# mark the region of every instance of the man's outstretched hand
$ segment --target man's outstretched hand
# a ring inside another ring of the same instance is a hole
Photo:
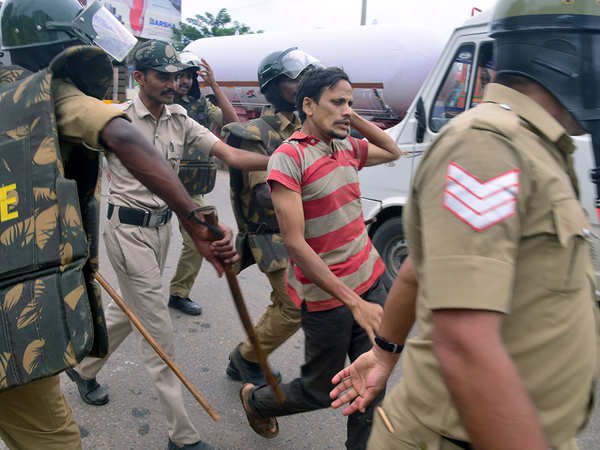
[[[378,358],[377,349],[372,349],[368,352],[364,353],[360,356],[349,366],[342,370],[332,378],[332,384],[336,385],[334,389],[330,392],[330,397],[333,401],[331,406],[336,409],[348,404],[341,413],[346,416],[350,415],[357,411],[364,412],[367,407],[373,400],[385,387],[388,379],[394,366],[398,359],[398,355],[379,355],[384,358]]]

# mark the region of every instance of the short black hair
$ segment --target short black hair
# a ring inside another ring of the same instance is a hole
[[[307,117],[302,108],[304,98],[308,97],[318,103],[325,88],[331,88],[336,85],[339,81],[344,80],[350,83],[349,77],[341,68],[335,67],[322,68],[318,67],[310,70],[303,74],[298,87],[296,100],[298,113],[302,124]]]

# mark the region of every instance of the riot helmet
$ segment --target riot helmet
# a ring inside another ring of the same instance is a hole
[[[527,77],[537,82],[551,92],[572,115],[585,130],[590,131],[591,122],[600,120],[600,3],[596,0],[498,0],[491,25],[491,36],[495,38],[496,52],[496,74],[510,73]]]
[[[179,57],[182,63],[189,64],[193,66],[200,67],[201,63],[200,64],[200,59],[197,55],[190,51],[183,51],[179,53]]]
[[[199,83],[199,79],[196,75],[196,71],[200,69],[201,65],[200,59],[197,55],[190,51],[183,51],[179,53],[179,57],[182,63],[187,64],[194,66],[189,70],[193,71],[192,81],[192,85],[187,94],[192,97],[198,99],[201,97],[201,93]]]
[[[91,2],[87,7],[83,8],[77,0],[54,0],[50,2],[46,0],[7,0],[3,5],[0,14],[2,37],[2,50],[11,50],[11,54],[37,50],[42,47],[38,53],[51,53],[47,57],[53,57],[56,53],[55,49],[60,50],[70,45],[78,43],[99,46],[116,60],[122,61],[137,42],[136,38],[97,0]]]
[[[265,87],[273,80],[283,75],[291,79],[295,79],[306,69],[310,66],[320,66],[319,60],[300,50],[296,47],[292,47],[282,51],[274,52],[266,56],[259,65],[258,70],[258,79],[261,92],[264,92]]]
[[[597,167],[592,172],[592,179],[597,186],[596,208],[600,206],[600,2],[596,0],[499,0],[496,5],[491,25],[490,35],[495,39],[497,76],[504,73],[524,76],[537,82],[550,92],[575,119],[582,128],[591,133]]]
[[[260,90],[265,96],[267,100],[271,104],[279,111],[294,111],[296,107],[295,101],[291,102],[283,98],[279,85],[280,81],[286,78],[292,80],[296,80],[303,72],[312,67],[321,67],[320,63],[317,59],[295,47],[291,47],[283,51],[274,52],[266,56],[259,65],[258,70],[258,79]]]

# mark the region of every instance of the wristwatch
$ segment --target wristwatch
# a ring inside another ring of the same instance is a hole
[[[394,343],[390,342],[387,340],[377,335],[375,335],[375,342],[379,347],[385,351],[392,353],[399,354],[401,353],[404,347],[405,346]]]

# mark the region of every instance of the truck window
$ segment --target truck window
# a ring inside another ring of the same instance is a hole
[[[434,105],[431,111],[430,126],[433,132],[437,132],[451,119],[465,110],[467,94],[475,50],[474,43],[468,43],[461,46],[456,53],[452,63],[449,68],[435,98]]]
[[[477,61],[477,67],[474,87],[470,106],[472,107],[482,102],[485,87],[494,77],[495,73],[495,69],[493,57],[493,45],[492,40],[481,44]]]

